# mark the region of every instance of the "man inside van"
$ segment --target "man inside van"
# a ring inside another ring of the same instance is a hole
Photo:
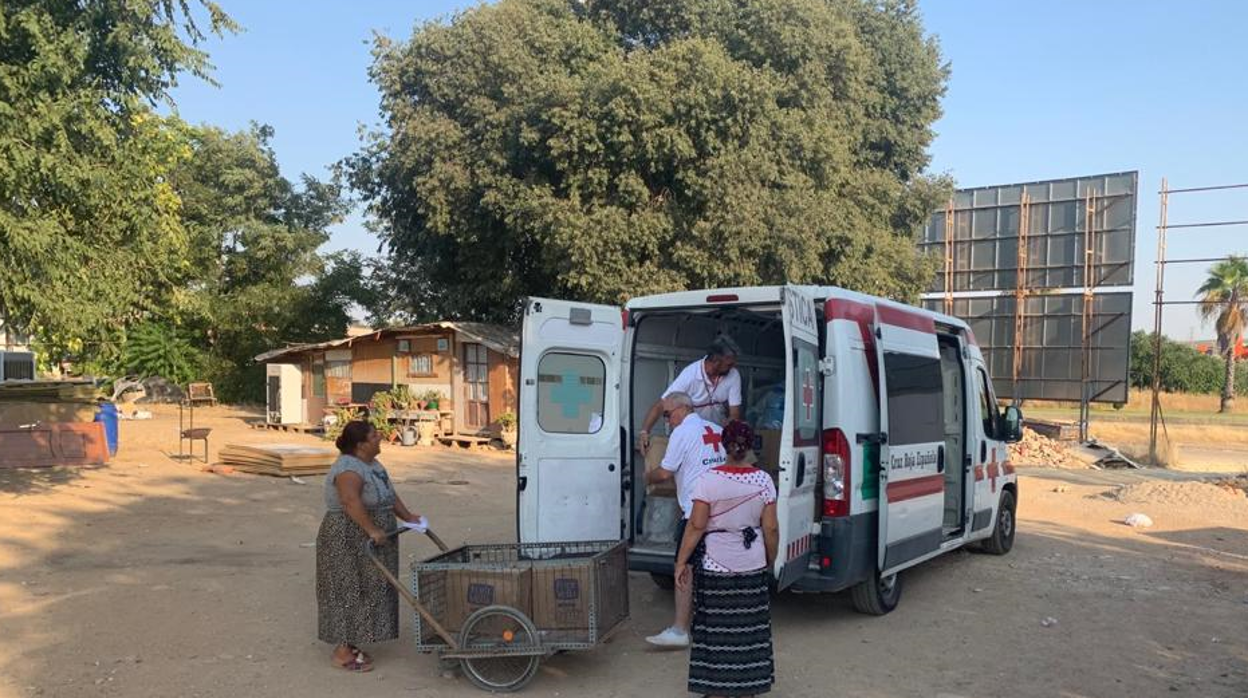
[[[725,464],[728,460],[722,444],[722,430],[719,425],[704,419],[694,411],[694,401],[687,393],[677,391],[670,393],[661,400],[661,412],[672,432],[660,467],[646,473],[646,482],[651,485],[675,479],[677,498],[683,516],[675,531],[674,557],[678,553],[693,506],[692,495],[694,485],[699,477],[712,468]],[[677,587],[674,624],[658,634],[646,638],[651,644],[668,648],[684,648],[689,646],[689,634],[692,612],[692,585],[682,591]]]
[[[687,394],[693,401],[693,410],[703,419],[722,427],[730,421],[740,418],[742,399],[742,380],[736,366],[740,350],[736,342],[726,335],[720,335],[710,346],[705,357],[685,367],[645,416],[639,436],[639,447],[643,454],[648,451],[650,443],[650,432],[664,408],[662,400],[678,392]]]

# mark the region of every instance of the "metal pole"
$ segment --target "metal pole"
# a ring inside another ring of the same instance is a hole
[[[1149,457],[1152,464],[1158,464],[1158,425],[1161,409],[1160,399],[1161,375],[1162,325],[1164,302],[1164,281],[1166,249],[1167,212],[1169,191],[1167,180],[1163,177],[1160,194],[1160,203],[1159,224],[1157,228],[1158,239],[1156,265],[1155,308],[1154,335],[1153,339],[1154,353],[1152,384],[1152,395],[1150,417],[1150,436]]]

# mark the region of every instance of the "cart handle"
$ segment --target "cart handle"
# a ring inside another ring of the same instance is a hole
[[[450,549],[435,532],[430,528],[425,530],[425,535],[438,547],[441,552],[446,552]],[[386,532],[387,540],[396,538],[400,535],[410,530],[415,530],[401,526]],[[376,547],[371,538],[365,541],[365,551],[368,556],[375,557]]]
[[[370,537],[364,544],[364,550],[366,555],[388,582],[409,604],[448,646],[453,651],[459,651],[460,647],[454,636],[446,630],[410,590],[403,585],[378,557],[376,547]],[[425,534],[444,552],[448,551],[448,547],[431,529],[427,529]],[[399,527],[386,533],[387,539],[394,538],[411,529],[404,527]]]

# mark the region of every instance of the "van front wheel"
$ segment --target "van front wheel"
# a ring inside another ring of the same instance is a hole
[[[670,591],[675,588],[674,575],[668,574],[652,573],[650,575],[653,581],[660,589]]]
[[[1016,526],[1016,501],[1013,493],[1009,489],[1001,492],[996,523],[992,536],[982,542],[982,550],[992,555],[1003,555],[1008,553],[1012,548],[1015,536]]]
[[[884,615],[892,611],[897,605],[900,599],[902,586],[900,574],[894,574],[882,578],[877,571],[868,579],[851,588],[851,597],[855,608],[858,612],[871,615]]]

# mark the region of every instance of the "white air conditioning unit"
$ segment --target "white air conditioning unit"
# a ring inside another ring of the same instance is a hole
[[[34,353],[22,351],[0,351],[0,381],[13,380],[34,380],[36,376],[35,359]]]
[[[267,402],[266,419],[269,424],[299,424],[304,422],[302,399],[302,374],[298,366],[291,364],[268,364],[266,368],[267,386]]]

